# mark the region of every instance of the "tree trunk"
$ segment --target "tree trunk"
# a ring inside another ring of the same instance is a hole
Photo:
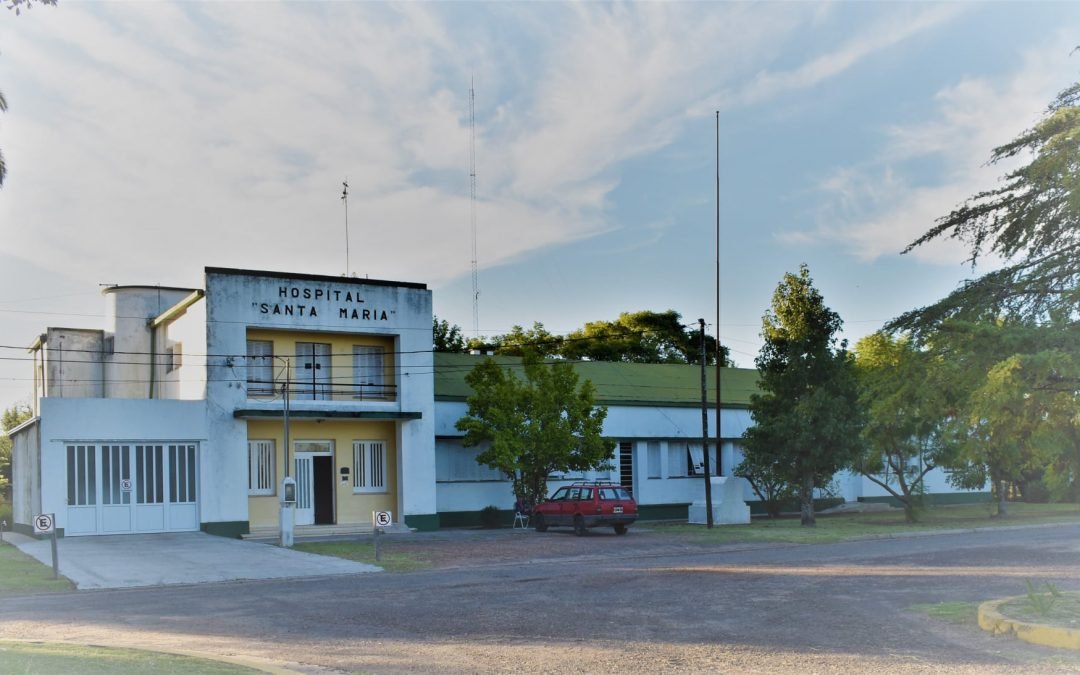
[[[805,474],[802,478],[801,491],[801,525],[805,527],[816,527],[813,499],[814,479],[812,474]]]
[[[1006,486],[1007,482],[1004,480],[997,481],[998,493],[997,516],[1003,518],[1008,516],[1006,493]]]
[[[910,497],[907,499],[901,501],[904,509],[905,519],[907,524],[913,524],[917,523],[913,501]]]

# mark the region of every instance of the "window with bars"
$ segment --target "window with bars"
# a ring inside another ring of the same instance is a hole
[[[246,376],[248,396],[265,396],[274,394],[273,371],[273,342],[268,340],[248,340],[247,345]]]
[[[275,495],[275,445],[273,440],[249,440],[248,444],[249,454],[249,495]]]
[[[383,493],[387,491],[386,482],[386,446],[384,441],[353,441],[353,492]]]

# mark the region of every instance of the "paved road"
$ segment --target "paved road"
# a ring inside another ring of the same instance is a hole
[[[333,670],[383,672],[871,672],[1079,672],[1080,654],[1045,649],[930,620],[908,608],[917,603],[982,600],[1023,593],[1024,579],[1053,581],[1065,590],[1080,590],[1080,526],[1058,527],[808,546],[722,547],[706,550],[643,546],[650,535],[630,533],[634,556],[618,556],[614,535],[599,532],[580,539],[552,533],[517,535],[537,544],[531,564],[497,563],[405,574],[370,574],[301,580],[245,582],[185,587],[88,592],[9,599],[0,605],[0,635],[13,638],[44,638],[168,648],[269,659],[306,671]],[[544,550],[560,546],[561,560],[545,559]],[[498,536],[482,543],[499,547]]]

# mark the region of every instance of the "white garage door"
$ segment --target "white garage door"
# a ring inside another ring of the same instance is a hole
[[[66,446],[68,505],[66,535],[186,531],[199,530],[197,491],[197,444],[192,443],[106,444],[70,444]]]

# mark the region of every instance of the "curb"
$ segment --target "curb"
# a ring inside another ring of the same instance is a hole
[[[1011,633],[1020,639],[1033,644],[1080,651],[1080,630],[1026,622],[1005,617],[999,610],[1000,605],[1017,599],[1021,599],[1026,596],[1015,596],[983,603],[978,608],[978,623],[981,628],[995,635]]]

